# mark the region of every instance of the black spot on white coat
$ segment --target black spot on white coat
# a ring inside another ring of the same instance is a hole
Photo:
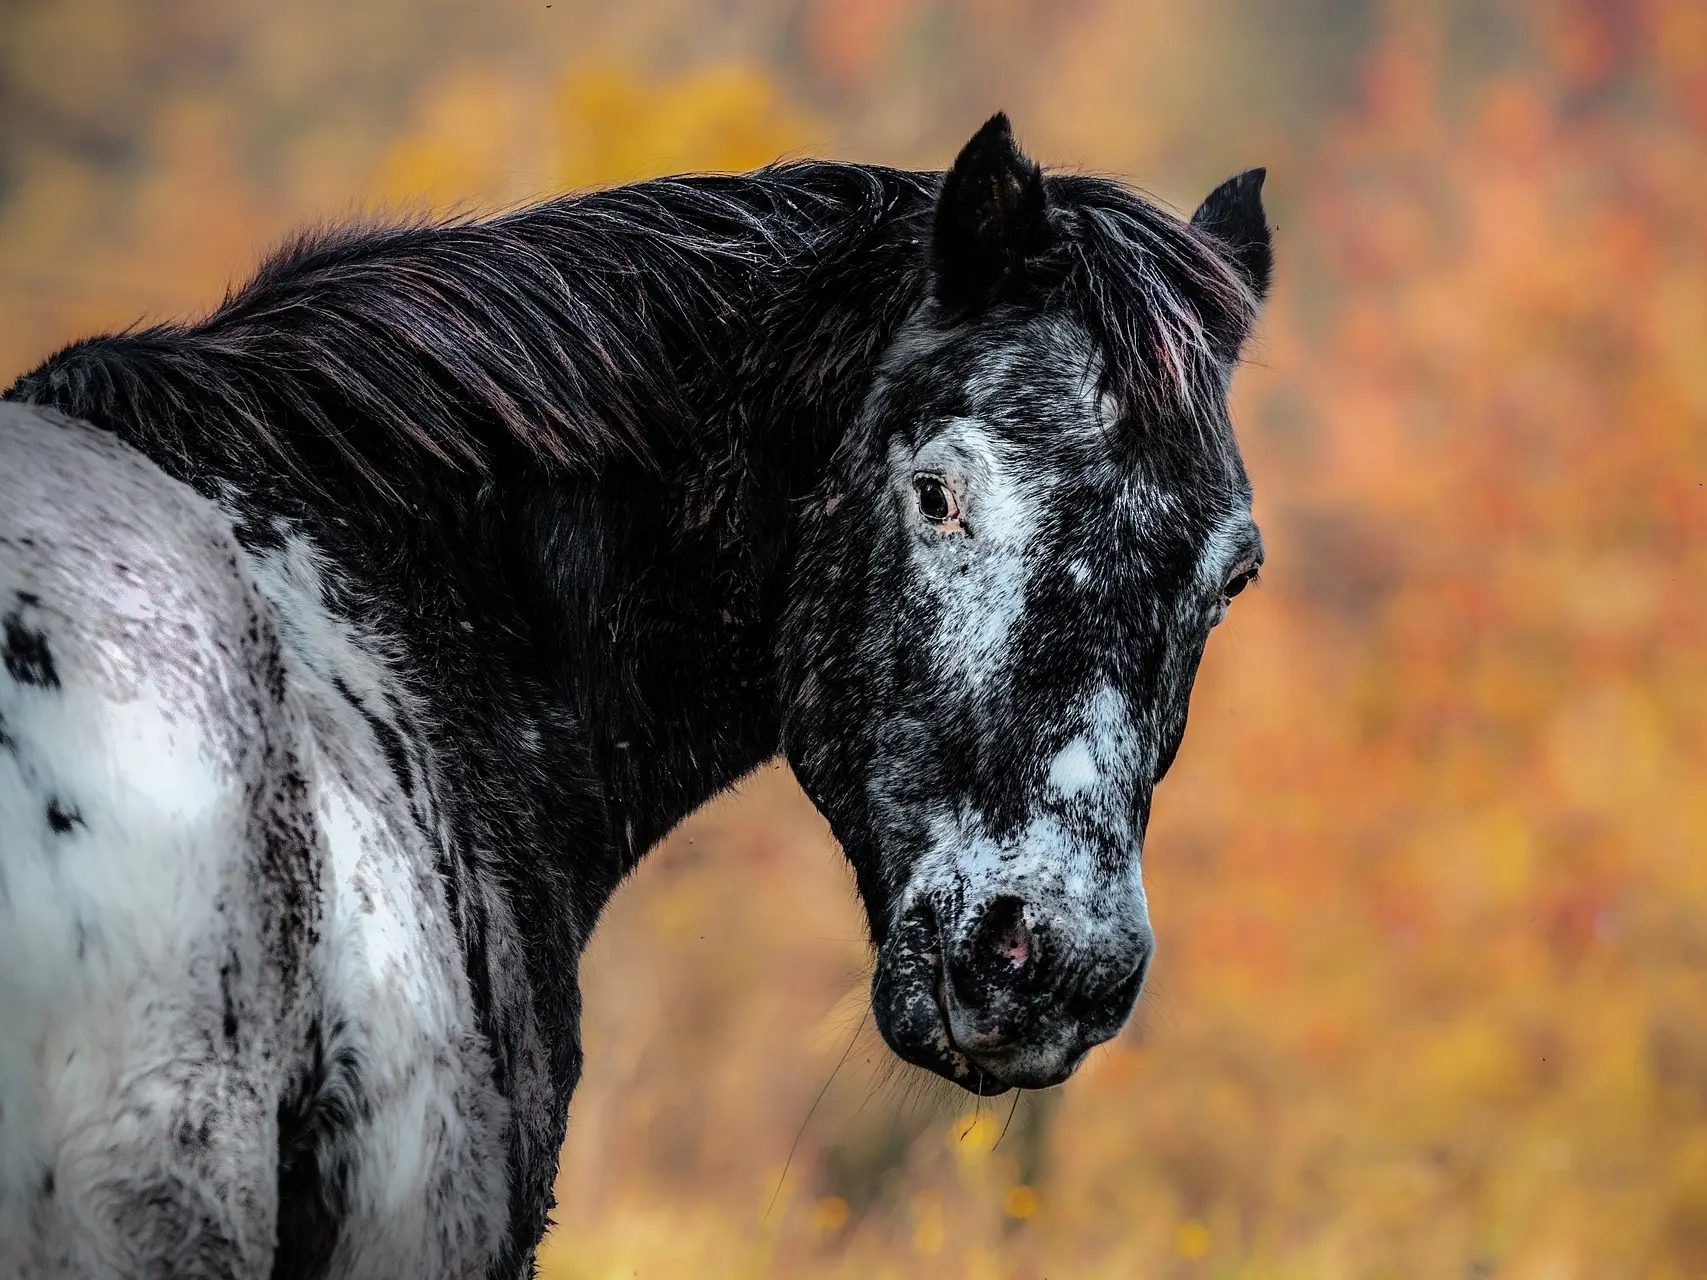
[[[59,688],[59,680],[51,651],[44,632],[26,620],[26,612],[33,612],[39,601],[34,593],[15,592],[15,606],[0,619],[0,657],[9,676],[20,684],[46,689]]]
[[[58,797],[52,797],[48,802],[46,810],[46,819],[50,828],[54,833],[62,835],[67,834],[77,828],[85,825],[80,812],[74,805],[69,805]]]

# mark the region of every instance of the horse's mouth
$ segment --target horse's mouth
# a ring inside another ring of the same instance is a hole
[[[943,948],[940,938],[929,957],[933,961],[931,989],[940,1031],[942,1056],[948,1071],[929,1063],[923,1063],[978,1096],[988,1097],[999,1096],[1013,1087],[984,1068],[956,1042],[945,968],[942,962]]]
[[[1062,1082],[1076,1072],[1091,1044],[1080,1041],[1076,1021],[1060,1025],[1045,1010],[1010,1027],[1006,1035],[993,1032],[980,1044],[977,1014],[956,997],[944,961],[948,946],[935,912],[928,903],[918,903],[896,924],[882,950],[872,987],[872,1007],[880,1031],[893,1051],[905,1061],[931,1071],[979,1096],[997,1096],[1013,1088],[1045,1088]]]
[[[981,1096],[996,1096],[1013,1088],[1030,1089],[1048,1088],[1064,1082],[1074,1074],[1088,1052],[1088,1047],[1073,1054],[1056,1066],[1040,1068],[1026,1060],[1032,1056],[1024,1046],[996,1044],[982,1053],[1003,1060],[995,1064],[979,1060],[975,1053],[962,1046],[956,1037],[953,994],[940,960],[944,945],[939,933],[936,957],[934,992],[944,1035],[956,1064],[974,1075],[976,1087],[967,1084],[963,1076],[952,1078]]]
[[[940,938],[932,955],[934,961],[932,989],[945,1047],[945,1056],[953,1071],[949,1078],[979,1096],[999,1096],[1011,1087],[993,1074],[982,1069],[955,1041],[945,967],[942,962],[943,948]]]
[[[935,913],[927,903],[920,903],[897,925],[883,948],[873,980],[872,1005],[878,1028],[893,1051],[906,1062],[927,1069],[979,1096],[997,1096],[1013,1086],[982,1066],[956,1042],[952,1028],[951,1005],[943,961],[944,950]]]

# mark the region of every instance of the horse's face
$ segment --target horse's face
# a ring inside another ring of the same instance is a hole
[[[1163,425],[1137,420],[1156,397],[1122,394],[1091,331],[1064,313],[991,286],[940,242],[956,231],[951,203],[970,180],[989,199],[1031,202],[1050,219],[1003,124],[973,140],[947,181],[937,220],[937,292],[887,358],[834,485],[809,523],[785,634],[788,754],[799,777],[831,821],[854,866],[879,952],[872,1002],[880,1031],[899,1055],[982,1093],[1057,1083],[1124,1024],[1140,992],[1153,948],[1140,863],[1151,795],[1181,742],[1192,681],[1208,634],[1263,560],[1246,481],[1225,422],[1222,388],[1237,345],[1202,337],[1214,404],[1191,403],[1198,420],[1164,440]],[[1267,280],[1266,255],[1245,284],[1247,309]],[[1043,231],[1031,227],[1029,246],[1003,270],[1043,251]],[[1236,291],[1240,267],[1229,254],[1225,278]]]

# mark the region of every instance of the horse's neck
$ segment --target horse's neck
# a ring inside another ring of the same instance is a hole
[[[570,892],[588,922],[636,859],[692,809],[775,752],[779,734],[774,683],[774,637],[798,500],[815,488],[861,403],[874,365],[911,305],[911,284],[898,264],[909,252],[894,244],[877,247],[885,262],[840,264],[833,289],[796,290],[727,354],[741,374],[708,395],[688,446],[659,444],[657,468],[613,462],[591,475],[565,476],[530,467],[476,481],[437,479],[410,493],[402,476],[394,484],[422,514],[402,521],[387,511],[365,522],[337,500],[303,496],[300,517],[267,517],[290,536],[257,539],[257,556],[281,605],[311,621],[286,629],[321,649],[310,657],[356,692],[391,671],[391,701],[410,709],[432,746],[457,825],[489,833],[528,868],[532,883]],[[881,275],[896,283],[862,308],[847,305],[857,277]],[[555,859],[563,878],[539,875]]]
[[[284,467],[257,477],[251,399],[283,413],[302,413],[318,392],[290,384],[268,336],[273,326],[312,324],[324,307],[263,308],[266,319],[235,312],[203,327],[93,340],[58,356],[14,392],[99,423],[135,443],[168,470],[228,506],[307,666],[360,702],[382,739],[421,746],[446,808],[464,836],[526,863],[526,880],[558,893],[567,882],[588,921],[638,855],[699,802],[775,751],[772,626],[782,591],[797,501],[813,489],[856,413],[874,367],[918,287],[917,214],[928,205],[924,184],[897,175],[845,188],[859,194],[797,202],[818,212],[827,234],[796,238],[814,247],[807,261],[756,221],[751,246],[731,245],[726,273],[687,289],[664,268],[636,277],[631,316],[668,316],[680,358],[608,391],[638,422],[658,422],[651,466],[607,455],[582,468],[531,461],[513,436],[491,440],[495,459],[489,476],[424,464],[372,427],[367,466],[391,496],[346,463],[333,437],[345,424],[292,427],[309,480]],[[567,343],[538,343],[602,370],[608,336],[569,333]],[[747,194],[754,209],[797,203],[758,183]],[[343,276],[310,270],[299,291],[337,289]],[[292,295],[287,269],[261,289]],[[539,235],[574,213],[539,214]],[[220,336],[222,323],[247,326],[236,344]],[[548,381],[549,387],[598,385],[579,376]]]

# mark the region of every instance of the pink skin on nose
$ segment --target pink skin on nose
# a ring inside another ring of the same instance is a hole
[[[1006,958],[1015,970],[1024,967],[1029,961],[1029,935],[1022,918],[1017,915],[998,945],[997,951]]]

